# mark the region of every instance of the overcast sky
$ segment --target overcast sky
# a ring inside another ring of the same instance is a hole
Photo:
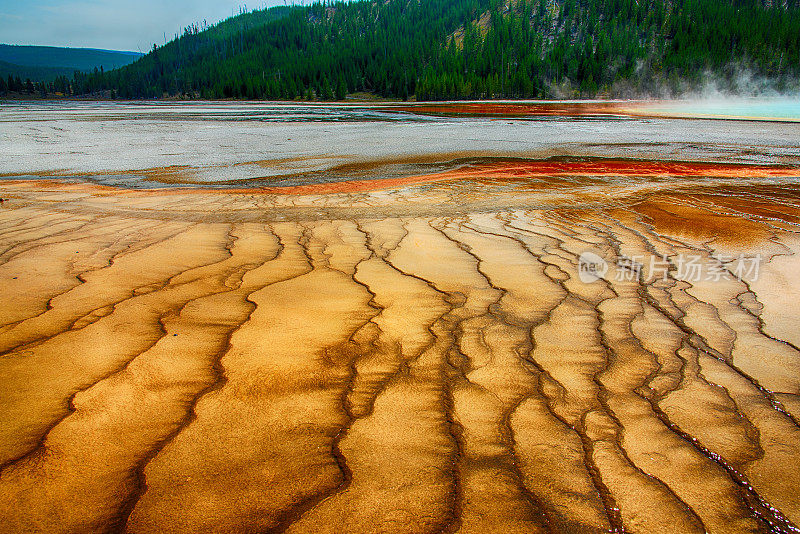
[[[210,25],[239,12],[239,7],[246,5],[248,9],[284,4],[283,0],[260,0],[250,3],[238,0],[9,0],[0,0],[0,43],[57,46],[84,47],[147,52],[153,43],[164,44],[164,34],[169,41],[187,25],[206,19]]]

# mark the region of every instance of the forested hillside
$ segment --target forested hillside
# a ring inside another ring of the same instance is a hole
[[[800,0],[499,0],[365,0],[278,8],[241,14],[212,27],[190,27],[176,40],[155,49],[138,61],[122,69],[79,75],[69,83],[72,93],[112,94],[124,98],[179,96],[202,98],[290,99],[298,98],[339,99],[352,92],[366,92],[385,97],[425,99],[629,95],[692,89],[710,77],[733,87],[742,71],[770,80],[777,90],[795,84],[800,70]]]

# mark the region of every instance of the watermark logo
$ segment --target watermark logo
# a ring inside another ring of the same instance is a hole
[[[608,263],[600,256],[592,252],[583,252],[579,258],[579,270],[578,268],[579,279],[584,283],[593,283],[602,279],[607,273],[609,269]]]
[[[753,282],[758,280],[763,259],[761,254],[750,256],[742,254],[737,256],[720,254],[704,255],[686,255],[680,254],[669,258],[665,256],[648,256],[618,257],[614,263],[613,275],[609,275],[612,266],[600,256],[592,252],[583,252],[579,258],[579,277],[581,281],[588,284],[603,279],[621,282],[640,282],[649,283],[660,279],[665,281],[671,278],[691,283],[728,281]]]

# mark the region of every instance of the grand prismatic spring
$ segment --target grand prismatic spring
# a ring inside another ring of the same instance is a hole
[[[0,427],[0,532],[421,532],[799,532],[800,502],[800,132],[794,116],[717,108],[680,114],[675,104],[597,103],[385,104],[363,105],[20,103],[0,107]]]

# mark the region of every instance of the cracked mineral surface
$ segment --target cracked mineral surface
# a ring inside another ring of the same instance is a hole
[[[0,209],[0,532],[288,532],[295,533],[426,532],[798,532],[800,521],[800,288],[800,137],[795,125],[703,120],[566,115],[477,118],[438,105],[417,116],[412,108],[332,108],[321,118],[319,108],[229,105],[29,105],[19,104],[0,111],[2,198]],[[582,276],[589,251],[607,267],[599,277]]]

